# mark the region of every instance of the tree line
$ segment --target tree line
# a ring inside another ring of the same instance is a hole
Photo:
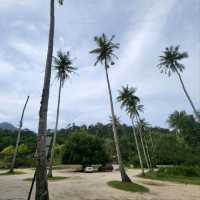
[[[151,160],[153,166],[160,165],[187,165],[191,166],[200,164],[199,156],[200,150],[200,125],[195,120],[193,116],[188,114],[184,111],[176,111],[170,115],[167,121],[171,129],[157,127],[153,127],[143,120],[138,124],[136,123],[135,129],[138,130],[139,126],[142,127],[144,141],[147,143]],[[111,123],[104,124],[100,123],[97,123],[93,125],[84,125],[68,124],[65,128],[57,130],[57,138],[55,146],[55,151],[54,164],[103,164],[107,162],[116,162],[116,152],[113,140]],[[124,124],[118,120],[117,131],[118,129],[120,147],[124,164],[128,167],[141,167],[138,151],[135,141],[136,141],[132,131],[132,126]],[[16,162],[16,166],[35,166],[35,162],[33,158],[36,146],[36,135],[34,132],[22,130],[21,140],[19,145],[18,154]],[[9,166],[16,141],[17,131],[13,132],[6,130],[0,130],[0,166],[2,167]],[[146,161],[143,153],[141,150],[141,160]],[[140,139],[139,131],[136,131],[136,136],[139,141]],[[139,149],[142,150],[142,145],[138,142]],[[144,162],[144,167],[148,167],[146,162]],[[52,130],[47,131],[52,133]],[[27,163],[27,158],[29,158]]]

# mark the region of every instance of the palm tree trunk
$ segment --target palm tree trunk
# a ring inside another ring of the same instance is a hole
[[[150,150],[151,148],[152,150],[151,149],[152,161],[151,159],[152,166],[152,170],[154,165],[155,167],[155,162],[153,158],[153,156],[155,152],[155,148],[152,136],[151,134],[152,134],[151,130],[148,135],[149,135],[151,146]]]
[[[136,146],[139,160],[141,169],[142,171],[142,175],[144,176],[145,175],[144,172],[143,162],[141,156],[140,150],[139,147],[136,133],[134,123],[133,117],[131,117],[132,127],[134,135]]]
[[[138,128],[138,130],[141,142],[144,155],[145,159],[148,169],[150,169],[150,167],[147,156],[146,151],[145,149],[143,140],[140,125]],[[137,115],[136,118],[138,125],[139,125],[139,121]]]
[[[20,140],[21,133],[21,129],[23,125],[23,121],[24,113],[29,99],[29,95],[26,100],[25,104],[23,108],[21,117],[19,125],[18,133],[16,143],[15,150],[13,156],[11,165],[10,170],[11,173],[14,171],[15,163],[18,150],[18,148]]]
[[[54,12],[54,0],[50,0],[50,25],[49,34],[48,49],[46,63],[44,81],[40,107],[39,116],[39,125],[38,129],[37,146],[37,152],[36,173],[36,188],[35,199],[38,200],[49,200],[48,183],[47,177],[46,162],[45,144],[46,140],[47,117],[48,105],[49,97],[49,93],[51,74],[52,58],[53,54],[54,34],[55,19]]]
[[[54,151],[56,142],[56,138],[58,127],[59,116],[60,108],[60,101],[61,93],[62,85],[62,81],[60,78],[59,90],[58,101],[57,108],[56,123],[53,137],[53,141],[51,150],[51,154],[49,166],[48,177],[52,177],[53,176],[52,171],[53,162],[54,158]]]
[[[143,133],[144,137],[144,142],[146,151],[149,164],[150,168],[151,171],[152,169],[152,164],[150,155],[149,150],[149,149],[146,137],[145,138],[145,133]]]
[[[110,103],[112,118],[112,125],[114,137],[114,141],[116,149],[117,156],[118,160],[119,167],[121,175],[122,182],[131,182],[131,181],[127,174],[126,173],[125,169],[124,168],[121,156],[121,154],[119,146],[119,142],[117,132],[115,120],[115,117],[113,104],[112,95],[109,79],[108,74],[108,70],[107,63],[105,60],[105,64],[106,78],[108,87]]]
[[[149,134],[152,148],[152,153],[154,153],[154,144],[153,139],[151,134],[152,132],[150,130]]]
[[[180,74],[177,69],[175,69],[180,81],[184,92],[193,110],[195,114],[198,121],[200,122],[200,117],[191,99],[185,87],[184,83]]]

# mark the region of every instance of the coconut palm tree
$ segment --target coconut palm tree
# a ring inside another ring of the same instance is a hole
[[[21,130],[23,125],[23,121],[24,113],[29,99],[29,95],[26,100],[25,104],[23,108],[21,117],[19,125],[17,138],[16,143],[16,144],[13,156],[11,165],[10,170],[11,173],[14,172],[15,163],[18,150],[18,148],[20,140],[21,134]]]
[[[149,151],[149,149],[146,136],[145,137],[146,128],[148,124],[144,119],[139,119],[139,121],[137,125],[140,130],[141,134],[140,134],[143,139],[144,146],[145,148],[146,154],[150,169],[152,170],[152,166],[151,159]]]
[[[141,169],[142,171],[142,175],[144,175],[144,170],[142,158],[141,154],[137,137],[135,127],[134,120],[136,111],[137,113],[141,108],[142,110],[142,106],[137,104],[140,102],[139,96],[138,98],[135,94],[136,90],[136,88],[129,88],[128,85],[126,87],[122,87],[122,90],[119,91],[119,94],[117,98],[118,102],[122,103],[121,104],[121,108],[125,108],[126,111],[130,117],[132,123],[132,127],[135,140],[138,156],[140,164]]]
[[[184,111],[174,111],[169,117],[167,121],[170,127],[175,130],[177,136],[179,134],[181,129],[183,126],[184,121],[187,116],[186,112]]]
[[[182,72],[184,71],[185,67],[180,61],[185,58],[188,58],[188,53],[186,52],[179,52],[179,46],[173,47],[174,46],[169,46],[171,47],[167,47],[163,52],[163,55],[160,56],[160,63],[158,64],[159,70],[160,68],[161,73],[166,73],[169,77],[172,73],[176,73],[178,76],[184,92],[195,114],[197,119],[200,121],[200,116],[197,111],[186,89],[183,81],[181,75]]]
[[[150,169],[150,165],[147,154],[144,143],[142,133],[141,127],[139,126],[137,127],[139,134],[141,143],[143,152],[145,159],[148,169]],[[142,112],[143,110],[143,106],[142,109],[141,108],[138,112],[136,109],[135,116],[137,124],[139,124],[140,116],[139,117],[139,112]]]
[[[105,69],[106,75],[106,79],[108,88],[110,104],[112,119],[112,125],[114,137],[114,141],[116,149],[119,166],[122,180],[122,182],[131,182],[130,178],[128,176],[125,171],[121,156],[120,148],[119,147],[119,143],[116,125],[115,120],[115,115],[113,103],[112,94],[109,78],[108,73],[110,66],[116,64],[113,62],[113,58],[117,58],[118,57],[114,54],[114,50],[117,49],[119,49],[119,44],[113,42],[115,36],[112,36],[109,40],[105,34],[101,34],[103,35],[99,37],[95,36],[94,40],[97,46],[97,48],[89,52],[92,54],[96,54],[98,56],[94,65],[96,66],[98,63],[103,64]]]
[[[57,53],[57,57],[54,58],[54,68],[57,72],[56,73],[56,77],[59,81],[59,88],[58,99],[57,108],[56,121],[52,144],[50,161],[49,164],[49,169],[48,176],[50,177],[54,176],[52,174],[52,168],[54,156],[54,150],[56,142],[56,137],[58,126],[59,117],[60,105],[61,92],[62,88],[63,87],[66,80],[70,78],[71,73],[72,73],[78,68],[73,67],[73,62],[71,58],[70,59],[70,55],[69,51],[67,52],[58,51]]]
[[[36,188],[35,199],[38,200],[49,200],[48,183],[47,179],[46,160],[45,146],[46,136],[47,120],[47,116],[49,97],[49,93],[51,76],[52,60],[53,52],[54,40],[55,18],[54,10],[55,8],[55,0],[50,0],[50,24],[49,31],[48,46],[46,62],[44,80],[42,94],[39,113],[38,138],[37,136],[37,152],[36,173]],[[62,5],[64,0],[58,0],[58,4]]]

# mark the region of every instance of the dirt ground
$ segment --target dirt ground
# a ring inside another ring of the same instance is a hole
[[[135,177],[139,172],[138,170],[129,170],[128,173],[132,180],[140,184],[144,185],[150,189],[150,193],[135,193],[127,192],[111,188],[107,184],[108,181],[113,180],[120,180],[120,176],[119,172],[97,173],[82,173],[70,172],[66,170],[57,170],[53,173],[58,176],[64,176],[68,177],[67,179],[55,182],[49,182],[49,189],[51,200],[200,200],[200,186],[192,185],[179,184],[168,182],[155,181],[143,179]],[[5,176],[0,176],[0,200],[26,200],[28,195],[29,188],[31,183],[29,181],[25,181],[22,179],[33,177],[33,170],[27,169],[22,171],[26,172],[26,174],[19,175]],[[34,193],[31,198],[34,199]]]

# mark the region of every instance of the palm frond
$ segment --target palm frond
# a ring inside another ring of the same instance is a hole
[[[63,6],[64,0],[58,0],[58,2],[61,6],[62,4]]]

